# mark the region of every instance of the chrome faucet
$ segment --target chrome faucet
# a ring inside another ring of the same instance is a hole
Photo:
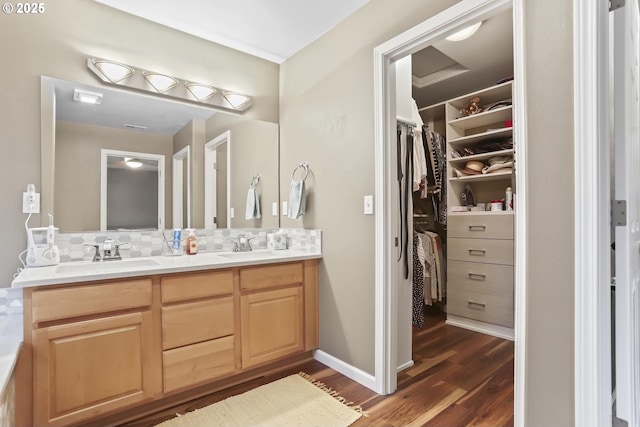
[[[118,244],[114,244],[114,241],[111,239],[105,239],[102,246],[103,250],[102,255],[100,252],[100,246],[98,245],[84,244],[87,246],[95,248],[95,252],[92,261],[95,262],[122,260],[119,250],[121,246],[130,244],[126,242]]]
[[[233,241],[234,245],[233,251],[236,252],[245,252],[252,251],[251,240],[255,239],[255,237],[247,237],[242,234],[240,234],[237,239]]]

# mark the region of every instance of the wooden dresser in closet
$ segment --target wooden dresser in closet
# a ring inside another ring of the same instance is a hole
[[[513,328],[514,311],[513,306],[514,289],[513,222],[513,215],[506,212],[502,214],[491,213],[485,214],[473,212],[460,215],[450,215],[448,219],[447,302],[447,314],[510,328]]]

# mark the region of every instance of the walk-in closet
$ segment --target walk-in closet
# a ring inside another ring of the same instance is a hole
[[[399,283],[410,283],[411,295],[410,316],[400,308],[399,323],[411,318],[412,346],[404,346],[401,332],[398,341],[398,368],[405,366],[408,374],[424,368],[425,361],[446,360],[457,357],[449,343],[464,339],[471,331],[479,335],[477,340],[500,338],[491,345],[503,348],[500,358],[506,363],[512,363],[514,331],[514,214],[517,208],[515,189],[516,169],[514,154],[513,56],[512,10],[507,10],[483,21],[469,30],[473,34],[463,39],[443,39],[396,63],[397,129],[397,167],[401,240],[404,245],[399,258],[404,265],[397,270],[411,271],[399,279]],[[477,359],[492,359],[483,344],[478,344]],[[487,372],[483,381],[492,382],[491,372]],[[399,285],[399,299],[403,300],[403,287]],[[405,350],[411,347],[411,356]]]

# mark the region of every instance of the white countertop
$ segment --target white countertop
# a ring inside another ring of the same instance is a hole
[[[156,274],[164,274],[244,266],[321,258],[322,254],[318,252],[287,250],[272,251],[268,250],[256,250],[248,252],[219,252],[201,253],[194,255],[142,257],[124,259],[120,261],[93,262],[89,261],[67,262],[54,266],[26,268],[12,281],[13,288],[61,284],[98,280],[133,277]]]

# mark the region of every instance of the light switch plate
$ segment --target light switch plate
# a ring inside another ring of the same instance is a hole
[[[232,208],[230,208],[230,217],[233,219],[235,216],[235,210],[232,206]]]
[[[283,201],[282,204],[282,214],[284,215],[288,215],[288,203],[287,201]]]
[[[273,202],[272,205],[272,214],[273,216],[277,216],[278,214],[278,202]]]
[[[364,214],[368,215],[372,215],[373,213],[373,195],[367,195],[365,196],[364,197]]]

